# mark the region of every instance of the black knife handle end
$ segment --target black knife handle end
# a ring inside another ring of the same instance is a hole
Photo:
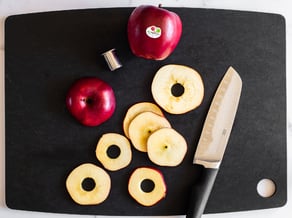
[[[208,168],[203,168],[202,171],[201,175],[198,182],[195,183],[192,188],[190,196],[188,210],[186,216],[186,218],[199,218],[201,217],[203,213],[213,186],[218,172],[218,169]]]

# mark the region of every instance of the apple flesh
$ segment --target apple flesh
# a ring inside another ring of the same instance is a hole
[[[161,116],[164,116],[162,111],[161,110],[156,104],[149,102],[141,102],[133,105],[128,109],[124,119],[123,122],[123,129],[125,134],[129,139],[129,126],[132,120],[139,114],[147,111],[155,113]]]
[[[102,164],[105,168],[111,171],[116,171],[121,169],[124,168],[130,164],[132,158],[132,154],[131,147],[129,140],[124,136],[116,133],[107,133],[103,135],[102,136],[97,143],[96,152],[96,156],[97,158]],[[113,156],[109,155],[110,151],[109,151],[111,147],[117,148],[117,152],[113,152]]]
[[[175,13],[165,9],[158,7],[147,5],[141,5],[133,10],[129,18],[127,28],[129,45],[134,55],[144,58],[148,59],[161,60],[165,59],[173,52],[177,45],[181,37],[182,31],[182,23],[180,17]]]
[[[129,133],[130,139],[134,147],[138,150],[142,152],[147,152],[147,141],[149,136],[155,131],[161,128],[166,127],[171,127],[171,126],[167,119],[152,112],[143,112],[136,116],[132,121],[129,126]]]
[[[131,175],[128,184],[128,189],[129,193],[132,197],[134,199],[140,204],[144,206],[152,206],[159,202],[161,200],[166,196],[166,191],[167,191],[165,182],[162,173],[157,169],[146,167],[141,167],[134,170],[134,171]],[[144,181],[146,181],[146,180],[151,181],[153,184],[153,188],[152,186],[150,190],[143,190],[142,186]]]
[[[201,103],[203,99],[204,95],[204,85],[201,77],[199,73],[195,70],[189,67],[182,65],[169,64],[162,67],[158,70],[153,79],[151,87],[152,94],[155,101],[162,108],[169,113],[174,114],[182,114],[190,111],[198,107]],[[175,87],[181,87],[182,91],[180,92],[175,92]]]
[[[86,78],[82,78],[76,81],[70,88],[67,94],[66,99],[66,105],[70,113],[82,124],[86,126],[95,126],[99,125],[109,119],[113,115],[116,106],[116,102],[114,92],[110,85],[104,81],[98,78],[94,77],[88,77]]]
[[[187,150],[187,145],[186,141],[182,135],[175,130],[171,128],[161,128],[150,135],[147,141],[147,153],[150,160],[154,163],[161,166],[169,166],[173,167],[179,165],[183,160],[186,154]]]
[[[106,171],[99,167],[93,164],[89,163],[85,163],[75,168],[72,172],[71,172],[67,178],[66,183],[66,187],[69,194],[73,200],[77,203],[81,205],[96,205],[101,203],[106,200],[110,192],[111,186],[111,181],[110,177]],[[83,184],[86,179],[91,179],[94,183],[92,188],[89,190],[83,189]]]

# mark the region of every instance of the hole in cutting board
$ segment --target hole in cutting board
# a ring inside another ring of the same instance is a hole
[[[264,198],[268,198],[273,196],[275,194],[276,190],[276,186],[275,182],[270,179],[265,178],[261,180],[260,180],[257,185],[257,191],[260,196]]]

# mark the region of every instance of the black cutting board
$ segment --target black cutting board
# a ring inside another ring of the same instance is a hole
[[[231,65],[239,72],[243,81],[243,89],[239,107],[234,126],[222,165],[205,211],[207,213],[247,210],[283,206],[286,201],[287,190],[286,157],[286,104],[285,21],[282,16],[274,14],[208,9],[170,8],[181,16],[183,24],[183,32],[180,42],[173,54],[164,61],[145,60],[134,56],[129,49],[126,32],[127,20],[133,8],[111,8],[105,9],[76,10],[19,15],[8,17],[5,23],[5,103],[6,125],[6,202],[9,208],[28,210],[67,213],[106,215],[171,215],[186,214],[190,186],[200,177],[200,168],[191,164],[206,114],[215,91],[225,71]],[[188,144],[188,152],[182,164],[178,167],[170,168],[156,166],[149,161],[146,154],[133,150],[133,158],[131,164],[126,168],[116,172],[109,172],[112,180],[112,187],[108,200],[97,206],[79,206],[72,201],[65,188],[65,180],[70,171],[82,163],[88,162],[101,166],[95,157],[96,142],[103,133],[112,132],[122,133],[122,121],[129,106],[137,102],[148,101],[153,102],[150,87],[154,74],[161,66],[172,63],[190,66],[200,72],[205,86],[204,100],[199,108],[183,115],[172,115],[165,113],[174,128],[186,137]],[[108,82],[114,89],[117,101],[117,108],[112,118],[100,126],[91,128],[82,126],[73,119],[66,109],[65,100],[66,92],[74,80],[86,76],[96,76]],[[130,173],[138,166],[153,166],[161,170],[165,178],[168,189],[166,198],[156,205],[149,208],[138,205],[127,193],[127,184]],[[256,189],[257,183],[265,177],[275,181],[277,192],[271,198],[263,198],[258,195]],[[101,54],[114,47],[123,67],[113,73],[109,70]]]

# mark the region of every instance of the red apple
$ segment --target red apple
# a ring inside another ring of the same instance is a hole
[[[66,99],[66,105],[69,111],[78,121],[84,125],[89,126],[96,126],[104,122],[110,118],[113,114],[115,109],[116,103],[115,99],[114,92],[110,85],[98,78],[92,77],[88,77],[86,78],[82,78],[76,81],[70,88],[67,94]]]
[[[128,34],[128,40],[132,51],[136,56],[145,58],[147,59],[162,60],[168,57],[173,51],[177,45],[180,39],[182,31],[182,23],[180,17],[175,13],[165,9],[158,7],[147,5],[143,5],[134,9],[129,18],[127,30]]]

